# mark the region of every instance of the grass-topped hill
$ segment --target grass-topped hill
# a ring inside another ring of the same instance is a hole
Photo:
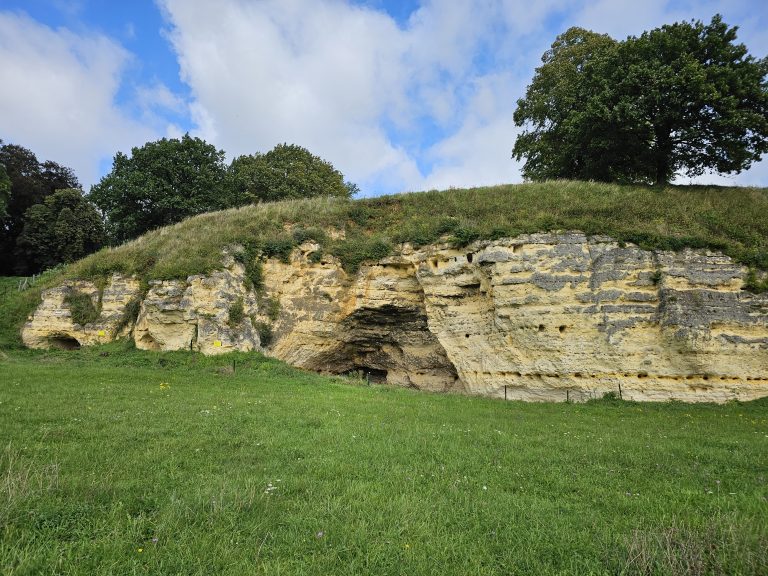
[[[65,270],[68,277],[97,278],[118,271],[152,279],[184,278],[191,274],[206,273],[220,266],[221,250],[236,243],[244,246],[250,254],[283,257],[304,240],[313,239],[340,259],[347,270],[355,270],[363,261],[385,257],[398,243],[409,242],[419,247],[446,238],[461,246],[477,239],[494,239],[550,230],[580,230],[588,234],[603,234],[650,249],[710,248],[720,250],[751,267],[768,270],[768,199],[767,188],[671,187],[659,188],[562,181],[414,193],[355,200],[322,198],[268,203],[204,214],[147,234],[137,240],[91,255]],[[334,240],[326,234],[325,229],[345,231],[345,240]]]
[[[650,249],[708,248],[719,250],[757,271],[768,268],[768,188],[676,186],[660,187],[614,185],[569,181],[555,181],[515,185],[412,193],[356,200],[322,198],[261,204],[204,214],[150,233],[118,247],[103,250],[57,272],[47,274],[37,287],[53,285],[65,278],[105,279],[114,272],[135,274],[145,280],[181,278],[214,270],[220,266],[222,249],[236,244],[245,247],[242,256],[256,284],[259,280],[259,259],[266,256],[287,257],[295,246],[310,238],[320,243],[324,252],[337,256],[347,270],[355,271],[363,261],[385,257],[404,241],[420,246],[444,239],[461,246],[477,239],[493,239],[549,230],[580,230],[588,234],[603,234]],[[0,331],[23,320],[37,296],[29,294],[0,323]],[[768,290],[768,282],[754,274],[748,288],[757,291]],[[327,230],[344,231],[343,239],[329,236]]]

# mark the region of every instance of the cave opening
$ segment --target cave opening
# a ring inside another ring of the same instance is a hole
[[[62,350],[77,350],[81,348],[81,344],[76,338],[66,335],[55,335],[48,338],[48,341],[51,348]]]
[[[387,370],[378,369],[365,366],[358,366],[352,371],[362,374],[365,380],[372,383],[383,384],[387,383]]]
[[[138,341],[143,345],[144,349],[158,351],[161,349],[160,344],[148,333],[144,333]]]
[[[349,376],[353,376],[369,382],[373,382],[375,384],[387,384],[387,371],[379,368],[372,368],[369,366],[356,366],[343,374]]]

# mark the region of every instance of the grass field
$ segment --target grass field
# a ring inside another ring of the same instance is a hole
[[[4,574],[201,574],[464,574],[768,574],[768,401],[716,405],[642,404],[605,400],[582,404],[528,404],[394,389],[301,372],[255,354],[210,358],[184,353],[151,354],[113,346],[72,352],[0,352],[0,571]]]

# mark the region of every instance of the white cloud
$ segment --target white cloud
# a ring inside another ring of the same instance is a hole
[[[34,151],[40,160],[49,159],[73,168],[85,187],[99,180],[99,164],[119,149],[126,150],[153,137],[154,131],[131,120],[116,107],[114,101],[129,54],[115,42],[101,35],[80,36],[63,29],[55,30],[41,24],[22,14],[0,13],[0,97],[0,136],[6,141],[24,146]]]
[[[187,104],[181,97],[174,93],[165,85],[161,83],[157,83],[152,86],[141,86],[136,89],[136,101],[145,113],[154,113],[159,110],[165,110],[177,113],[183,113],[187,108]]]
[[[513,137],[510,126],[514,96],[503,86],[498,93],[475,93],[484,82],[477,69],[478,59],[493,44],[505,45],[493,58],[517,58],[513,45],[503,40],[510,29],[525,29],[528,35],[539,29],[544,16],[563,1],[529,5],[519,0],[482,2],[427,0],[401,28],[386,13],[333,0],[268,0],[257,3],[240,0],[228,0],[216,3],[163,0],[162,7],[171,25],[170,38],[180,62],[183,79],[190,85],[194,100],[191,110],[200,136],[215,142],[233,155],[265,151],[280,142],[295,142],[326,158],[370,193],[416,188],[461,172],[464,183],[474,170],[508,181],[515,177],[510,155]],[[449,138],[427,151],[421,141],[445,137]],[[470,155],[461,155],[461,141],[484,145],[472,147]],[[491,154],[491,136],[501,147]],[[444,177],[429,168],[433,164],[446,172]],[[497,99],[502,93],[509,100],[502,106]],[[473,109],[485,102],[490,110]]]
[[[161,136],[177,137],[184,133],[183,117],[191,119],[195,133],[234,156],[269,149],[279,142],[298,143],[329,160],[368,193],[520,181],[519,165],[509,158],[518,130],[511,121],[516,99],[523,95],[542,54],[557,34],[572,25],[580,25],[621,38],[671,21],[695,18],[705,20],[722,11],[728,24],[742,24],[739,37],[759,57],[768,49],[768,14],[749,0],[705,0],[698,2],[603,0],[587,3],[582,0],[425,0],[402,25],[382,11],[340,0],[221,0],[215,3],[198,0],[157,0],[168,23],[167,37],[177,55],[183,81],[189,85],[191,98],[184,100],[168,88],[169,78],[134,88],[126,108],[115,103],[119,90],[137,68],[135,58],[114,40],[101,35],[48,28],[24,15],[0,12],[0,138],[29,147],[39,155],[73,167],[85,185],[97,181],[106,157]],[[763,163],[727,182],[766,184],[768,173]],[[81,3],[60,1],[76,12]]]
[[[433,146],[429,153],[435,162],[431,172],[425,179],[424,188],[464,187],[510,183],[520,181],[519,164],[511,160],[511,153],[518,130],[514,125],[512,117],[515,101],[516,83],[509,74],[487,75],[474,82],[472,99],[468,102],[464,120],[457,132]]]
[[[233,156],[267,150],[281,142],[295,142],[330,160],[348,176],[362,183],[374,174],[392,179],[410,172],[409,160],[384,134],[379,124],[386,109],[402,107],[402,71],[398,64],[403,45],[402,33],[388,15],[335,2],[269,1],[256,4],[244,2],[198,3],[169,0],[163,5],[175,25],[169,36],[179,57],[183,79],[190,85],[195,99],[191,109],[201,137],[215,142]]]

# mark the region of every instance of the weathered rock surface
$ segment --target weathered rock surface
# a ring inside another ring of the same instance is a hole
[[[246,287],[242,266],[226,256],[223,270],[209,275],[151,284],[132,332],[137,347],[157,350],[194,349],[207,354],[261,348],[254,322],[270,327],[274,338],[265,352],[297,366],[332,373],[361,372],[370,379],[435,391],[455,391],[524,400],[583,400],[614,392],[626,399],[707,401],[746,400],[768,395],[768,294],[755,295],[741,289],[747,270],[721,254],[704,251],[650,252],[603,237],[588,238],[579,233],[546,233],[477,243],[460,250],[438,245],[415,250],[405,245],[399,254],[363,268],[350,277],[333,257],[310,258],[320,247],[308,242],[295,251],[289,264],[270,259],[263,265],[265,292],[258,297]],[[102,295],[102,316],[96,325],[73,326],[61,290],[77,288],[98,299],[97,287],[85,281],[44,292],[43,302],[23,330],[24,342],[35,347],[57,345],[57,338],[73,338],[85,345],[112,339],[120,308],[139,291],[137,281],[115,276]],[[242,298],[244,319],[230,328],[229,309]]]
[[[259,338],[253,326],[251,317],[257,310],[255,294],[246,289],[243,266],[227,255],[224,269],[207,276],[198,275],[189,277],[186,281],[176,280],[151,282],[149,291],[143,300],[133,334],[137,348],[149,350],[193,350],[208,354],[218,354],[233,351],[248,351],[260,348]],[[242,317],[235,324],[230,317],[230,310],[238,301],[242,308]]]
[[[124,314],[131,301],[140,296],[140,285],[138,280],[114,274],[102,292],[92,281],[70,281],[61,286],[43,291],[42,302],[22,330],[22,338],[25,345],[31,348],[60,348],[67,349],[78,348],[82,345],[92,345],[107,342],[130,330],[130,322],[123,322]],[[94,322],[84,326],[74,323],[70,310],[65,304],[65,299],[73,290],[90,296],[93,306],[101,310],[99,318]]]

